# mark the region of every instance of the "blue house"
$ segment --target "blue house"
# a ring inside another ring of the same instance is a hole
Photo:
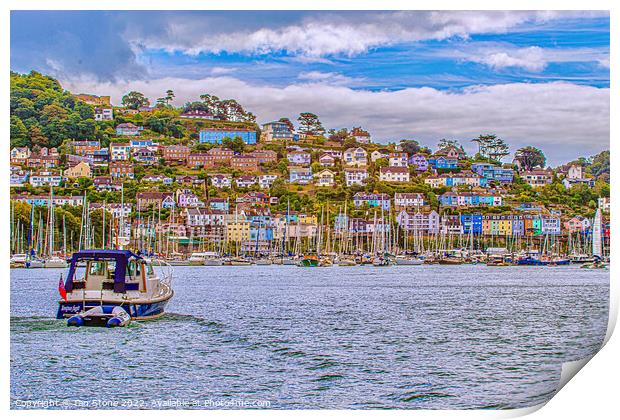
[[[523,216],[513,215],[512,226],[512,234],[521,236],[524,235],[524,225]]]
[[[461,217],[461,224],[463,228],[463,233],[468,234],[472,233],[472,228],[474,235],[478,234],[482,234],[482,221],[483,219],[481,214],[462,214]]]
[[[249,129],[220,129],[212,128],[210,129],[204,129],[199,132],[199,143],[221,144],[224,138],[234,139],[235,137],[239,137],[247,144],[252,145],[257,143],[257,132]]]
[[[513,169],[508,169],[502,168],[492,164],[484,162],[479,162],[471,164],[471,170],[476,173],[490,181],[493,180],[502,183],[513,183],[514,173]]]
[[[458,160],[454,158],[450,158],[442,156],[437,157],[430,157],[428,160],[428,164],[434,169],[454,169],[458,168]]]

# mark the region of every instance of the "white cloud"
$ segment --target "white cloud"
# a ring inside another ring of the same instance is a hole
[[[363,78],[354,78],[343,75],[335,72],[330,72],[311,71],[307,72],[303,72],[298,75],[298,79],[312,83],[318,83],[335,86],[351,86],[363,81]]]
[[[283,51],[289,54],[310,57],[318,57],[336,54],[351,56],[365,52],[372,48],[399,43],[436,39],[444,39],[456,36],[466,38],[471,34],[486,33],[501,33],[527,22],[542,22],[555,19],[596,14],[591,12],[511,11],[402,11],[398,12],[375,12],[353,13],[324,12],[311,14],[299,21],[280,26],[274,25],[248,29],[239,29],[250,25],[233,25],[218,33],[218,25],[209,25],[204,16],[173,15],[168,17],[163,30],[153,31],[153,27],[132,25],[125,34],[132,44],[141,48],[160,49],[194,55],[201,53],[233,53],[264,54]]]
[[[221,67],[217,66],[210,69],[210,74],[216,76],[234,73],[237,69],[236,67]]]
[[[508,51],[503,51],[491,52],[477,57],[475,56],[469,58],[473,61],[485,64],[495,69],[501,69],[509,67],[519,67],[534,72],[543,70],[547,64],[547,59],[542,48],[535,46],[523,48]]]
[[[607,48],[602,49],[586,48],[562,48],[548,49],[537,46],[518,48],[511,44],[483,43],[473,43],[461,49],[452,51],[450,55],[468,61],[484,64],[496,70],[507,68],[521,68],[533,72],[539,72],[545,69],[549,63],[576,62],[593,62],[605,67],[606,62],[609,67],[609,53]]]
[[[82,81],[64,84],[65,88],[74,91],[111,95],[115,103],[119,103],[122,95],[130,90],[139,90],[154,99],[167,89],[174,88],[178,105],[197,98],[201,93],[212,93],[222,98],[234,98],[258,116],[259,123],[287,116],[293,119],[302,111],[317,113],[327,128],[351,127],[360,125],[369,130],[374,139],[382,142],[396,141],[402,138],[415,138],[430,146],[435,146],[439,138],[454,138],[463,142],[470,151],[475,150],[468,141],[482,133],[494,133],[508,141],[512,150],[525,145],[536,145],[546,152],[553,165],[581,156],[591,155],[609,147],[609,89],[565,83],[512,84],[472,87],[459,92],[438,90],[431,88],[411,88],[395,91],[379,91],[353,90],[347,87],[322,84],[293,84],[285,87],[255,86],[231,77],[214,77],[198,80],[168,78],[146,81],[135,81],[116,84]]]

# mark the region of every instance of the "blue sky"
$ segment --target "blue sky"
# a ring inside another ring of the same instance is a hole
[[[11,15],[11,70],[22,72],[36,70],[58,77],[67,89],[110,95],[117,104],[124,92],[138,88],[154,100],[169,88],[176,90],[178,106],[207,92],[237,99],[258,116],[259,122],[309,111],[317,113],[329,129],[362,125],[380,142],[396,141],[402,138],[416,138],[432,147],[441,137],[456,138],[464,143],[481,133],[494,132],[516,147],[539,143],[546,150],[552,164],[609,147],[609,16],[600,12],[246,12],[214,12],[14,11]]]

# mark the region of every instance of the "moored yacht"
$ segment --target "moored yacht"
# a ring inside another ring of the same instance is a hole
[[[57,319],[68,319],[69,325],[94,325],[113,326],[126,325],[129,319],[141,320],[154,318],[163,315],[165,306],[173,295],[171,284],[171,272],[158,276],[151,263],[129,251],[123,250],[83,250],[73,254],[66,281],[59,284],[60,299],[57,314]],[[81,268],[80,263],[85,263],[85,267]]]

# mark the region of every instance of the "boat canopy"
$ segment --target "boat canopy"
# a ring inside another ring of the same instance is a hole
[[[115,261],[114,284],[114,292],[119,293],[124,293],[126,289],[125,278],[128,261],[132,258],[139,260],[141,257],[128,250],[83,250],[73,254],[70,263],[70,267],[65,286],[67,292],[73,291],[73,284],[77,263],[81,261]]]

